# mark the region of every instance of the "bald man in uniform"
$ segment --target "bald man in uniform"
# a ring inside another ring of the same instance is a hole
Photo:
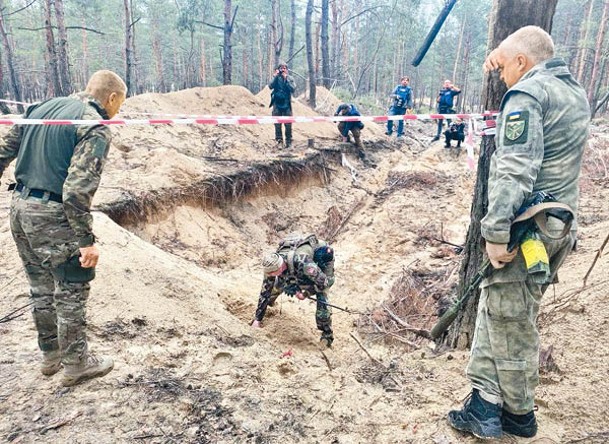
[[[9,163],[16,158],[15,175],[16,183],[8,188],[13,191],[10,212],[11,230],[30,285],[33,318],[38,332],[38,344],[43,356],[40,370],[44,376],[51,376],[63,369],[62,386],[72,386],[88,379],[103,376],[112,370],[114,364],[112,358],[97,358],[89,351],[86,336],[85,306],[99,255],[92,229],[91,202],[99,184],[111,142],[111,133],[106,125],[15,125],[0,143],[0,177]],[[54,98],[28,107],[24,119],[85,120],[110,119],[117,114],[126,97],[127,89],[122,79],[112,71],[102,70],[93,74],[84,92],[65,97]]]

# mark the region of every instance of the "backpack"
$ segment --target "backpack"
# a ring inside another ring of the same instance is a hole
[[[292,233],[279,242],[277,253],[285,257],[290,274],[294,274],[294,258],[296,250],[303,245],[309,245],[313,251],[317,248],[319,242],[315,234],[310,233],[308,234],[302,235],[298,233]]]

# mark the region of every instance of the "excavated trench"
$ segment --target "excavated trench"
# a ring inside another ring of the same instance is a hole
[[[356,320],[359,330],[378,340],[405,345],[409,348],[417,348],[417,337],[404,330],[405,325],[429,329],[439,300],[452,287],[445,282],[454,268],[440,271],[417,265],[410,267],[389,265],[397,258],[374,250],[384,226],[374,227],[377,214],[386,214],[385,202],[390,202],[396,190],[443,186],[427,173],[396,173],[390,170],[358,169],[365,179],[354,181],[353,169],[340,164],[345,160],[340,151],[322,150],[301,159],[280,159],[261,164],[252,165],[229,174],[207,177],[184,187],[163,188],[137,195],[124,194],[122,199],[99,207],[113,220],[145,240],[166,251],[189,260],[200,266],[233,276],[245,276],[258,268],[259,257],[285,235],[291,232],[316,232],[320,237],[333,242],[337,251],[337,275],[346,285],[341,291],[349,296],[372,284],[366,275],[368,267],[377,281],[375,303],[353,300],[350,308],[363,308],[365,313]],[[249,296],[219,295],[228,310],[245,322],[251,316],[257,297],[258,281],[248,283]],[[407,242],[402,240],[402,247],[412,243],[414,251],[429,247],[429,236],[437,227],[424,226],[418,233],[413,233]],[[376,158],[396,149],[389,145],[377,147]],[[359,264],[363,250],[366,255],[364,263]],[[345,306],[346,297],[336,302]]]

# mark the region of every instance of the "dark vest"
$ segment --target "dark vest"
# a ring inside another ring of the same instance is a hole
[[[39,189],[53,192],[62,196],[64,182],[67,176],[74,149],[77,143],[76,127],[72,125],[25,125],[23,129],[22,138],[15,170],[15,179],[30,189]],[[85,103],[73,98],[63,97],[61,98],[54,98],[28,108],[25,118],[32,119],[55,119],[68,120],[81,119],[86,107]]]

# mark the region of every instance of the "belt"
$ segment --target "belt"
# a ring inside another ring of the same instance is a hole
[[[29,189],[29,191],[25,197],[26,198],[30,196],[43,199],[48,195],[48,200],[53,201],[59,203],[63,203],[62,196],[56,193],[40,189]],[[15,184],[10,184],[8,189],[9,191],[14,190],[18,192],[22,192],[25,188],[27,191],[27,187],[21,183]]]

